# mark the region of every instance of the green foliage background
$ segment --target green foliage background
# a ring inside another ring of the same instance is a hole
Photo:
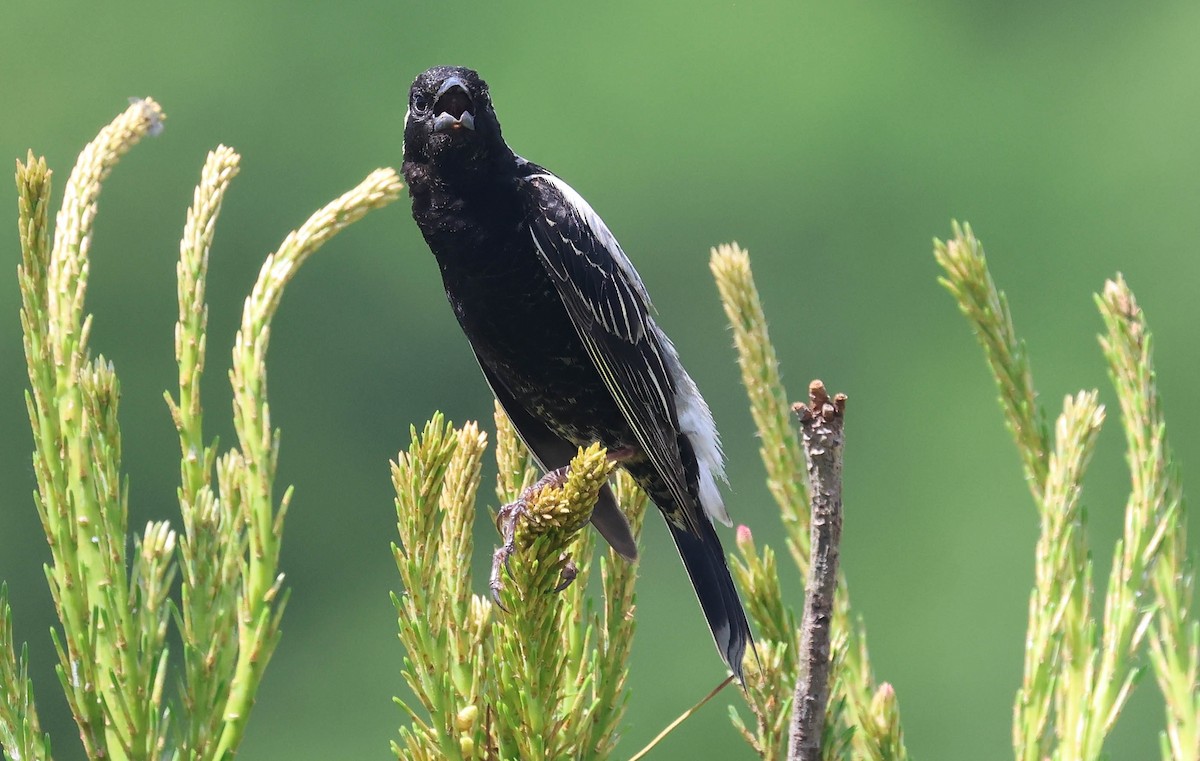
[[[648,282],[665,326],[713,407],[730,458],[731,513],[768,541],[777,528],[707,261],[709,245],[732,238],[748,247],[793,397],[815,376],[850,396],[843,561],[879,676],[897,686],[909,749],[923,758],[1008,758],[1012,699],[1019,682],[1037,519],[977,347],[936,277],[929,239],[948,234],[950,217],[969,219],[983,239],[1050,407],[1079,387],[1107,388],[1090,294],[1118,269],[1126,274],[1156,333],[1159,381],[1185,485],[1200,457],[1196,296],[1200,275],[1199,7],[1194,4],[872,3],[603,4],[371,3],[311,6],[279,2],[45,4],[17,0],[0,6],[0,157],[45,152],[61,188],[78,149],[134,95],[153,95],[169,114],[165,133],[125,158],[101,195],[89,300],[97,316],[92,342],[119,370],[132,526],[175,515],[178,446],[161,394],[173,385],[174,270],[185,211],[206,150],[224,141],[245,155],[219,224],[211,265],[210,369],[205,385],[208,429],[231,441],[225,359],[261,258],[312,211],[378,165],[398,165],[407,83],[432,63],[471,64],[489,80],[510,145],[571,181],[608,221]],[[340,235],[291,285],[272,338],[272,418],[284,432],[279,481],[297,485],[282,554],[293,595],[243,751],[248,758],[385,758],[401,714],[389,700],[401,687],[391,590],[399,586],[387,543],[395,530],[387,460],[407,444],[407,426],[442,408],[454,421],[491,419],[491,400],[442,295],[436,267],[401,202]],[[39,565],[49,557],[36,517],[17,310],[15,192],[4,184],[0,246],[0,574],[12,587],[17,639],[30,641],[41,712],[63,759],[75,741],[51,670],[53,610]],[[627,753],[719,681],[721,669],[665,530],[653,519],[646,530]],[[1103,433],[1085,494],[1102,579],[1128,488],[1115,417]],[[661,758],[749,757],[715,704],[661,748]],[[1161,709],[1146,689],[1131,705],[1109,747],[1115,759],[1154,755]]]

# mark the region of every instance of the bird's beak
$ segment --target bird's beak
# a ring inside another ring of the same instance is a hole
[[[473,104],[465,83],[459,77],[448,77],[437,92],[433,111],[434,115],[433,128],[435,132],[453,132],[464,128],[473,131],[475,127],[474,122]]]

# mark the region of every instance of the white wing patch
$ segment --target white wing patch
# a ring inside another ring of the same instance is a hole
[[[716,480],[725,480],[724,464],[718,433],[710,411],[695,383],[685,370],[671,341],[649,315],[653,310],[645,285],[610,230],[583,197],[564,181],[553,175],[540,173],[530,176],[551,184],[571,206],[616,262],[627,283],[644,303],[652,341],[656,340],[676,390],[673,401],[680,428],[691,444],[696,456],[699,473],[699,495],[702,508],[709,519],[728,526],[732,524],[722,500]],[[604,324],[617,324],[616,314],[596,315]],[[668,403],[662,389],[657,389],[659,398]],[[629,325],[628,315],[623,315],[625,326]]]
[[[693,380],[686,372],[671,341],[655,323],[651,321],[652,328],[664,348],[667,366],[677,389],[675,404],[680,428],[691,444],[696,456],[699,470],[699,494],[702,507],[711,520],[730,526],[732,522],[723,503],[716,480],[726,481],[720,439],[711,412]]]

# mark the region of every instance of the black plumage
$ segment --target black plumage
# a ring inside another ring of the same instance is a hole
[[[438,262],[447,297],[497,399],[543,469],[564,467],[579,447],[599,440],[646,490],[662,512],[688,572],[721,655],[740,680],[750,629],[711,520],[728,521],[715,481],[723,476],[718,438],[710,413],[669,340],[655,322],[645,286],[605,224],[576,192],[549,171],[516,155],[504,142],[486,84],[471,69],[438,66],[419,75],[412,85],[405,128],[403,172],[412,197],[413,215]],[[606,487],[591,521],[615,550],[631,559],[637,553],[629,527]]]

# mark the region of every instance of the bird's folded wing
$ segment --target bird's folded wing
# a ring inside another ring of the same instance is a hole
[[[641,449],[667,485],[683,514],[668,517],[690,524],[699,517],[681,459],[675,384],[668,366],[660,332],[651,319],[649,298],[639,276],[609,230],[582,197],[560,179],[548,173],[532,175],[523,181],[533,241],[589,354],[635,434]]]

